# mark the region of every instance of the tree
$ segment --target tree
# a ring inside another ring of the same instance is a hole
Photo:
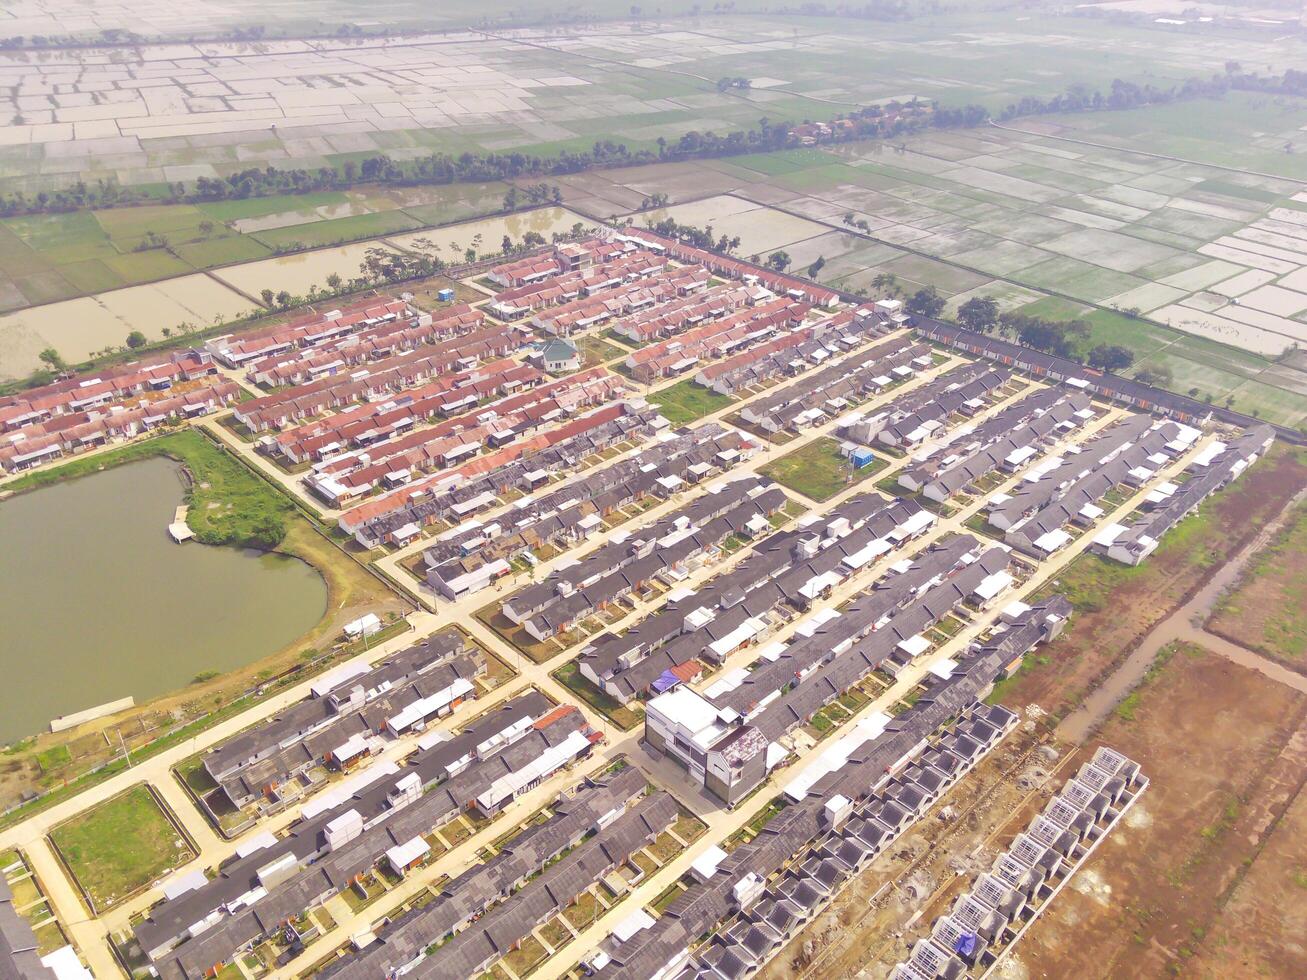
[[[275,300],[275,295],[273,290],[269,288],[262,289],[260,294],[262,301],[266,307],[272,307]]]
[[[278,307],[284,310],[289,308],[293,302],[293,297],[287,290],[281,290],[275,295],[275,300]]]
[[[340,275],[333,272],[328,275],[325,281],[328,288],[333,291],[338,291],[343,283]]]
[[[215,227],[214,223],[209,220],[204,220],[197,225],[198,229],[203,236],[208,237],[214,231]]]
[[[52,347],[47,347],[38,354],[39,359],[50,367],[53,371],[62,371],[66,369],[66,364],[60,354]]]
[[[514,246],[510,235],[505,234],[501,241],[501,251],[506,255],[512,252]]]
[[[820,256],[807,268],[807,276],[810,278],[816,278],[826,263],[824,256]]]
[[[1172,380],[1171,370],[1164,365],[1153,368],[1142,368],[1134,372],[1134,379],[1146,385],[1164,387],[1170,384]]]
[[[127,346],[132,349],[136,349],[142,347],[147,343],[147,339],[143,332],[136,330],[129,333],[126,339]]]
[[[546,241],[542,235],[535,231],[529,231],[524,234],[523,239],[524,244],[528,247],[536,247],[545,245]]]
[[[1105,371],[1116,372],[1132,366],[1134,359],[1134,353],[1128,348],[1118,345],[1098,344],[1088,352],[1088,364],[1092,367]]]
[[[476,261],[477,256],[476,249],[469,247],[463,252],[467,263],[472,263]]]
[[[894,274],[881,272],[872,279],[871,284],[874,289],[883,291],[891,295],[898,293],[897,278]]]
[[[783,272],[790,265],[791,260],[788,254],[783,250],[779,250],[770,254],[766,261],[767,266],[778,271]]]
[[[929,317],[936,317],[942,312],[945,305],[945,299],[940,295],[935,287],[931,286],[921,288],[909,298],[906,303],[907,310],[912,313]]]
[[[962,304],[958,310],[957,319],[960,324],[968,329],[978,332],[986,332],[992,329],[997,324],[999,315],[999,307],[997,301],[991,297],[973,297]]]

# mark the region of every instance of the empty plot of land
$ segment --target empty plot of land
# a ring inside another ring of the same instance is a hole
[[[49,836],[65,863],[97,912],[102,912],[193,857],[194,853],[145,785],[138,786],[84,812],[55,828]]]

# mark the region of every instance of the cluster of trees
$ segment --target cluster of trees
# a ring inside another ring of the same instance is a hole
[[[996,333],[1015,339],[1023,345],[1040,351],[1083,362],[1099,370],[1118,373],[1133,366],[1134,352],[1124,346],[1101,343],[1089,349],[1083,357],[1080,352],[1084,340],[1091,335],[1091,323],[1082,319],[1058,321],[1013,312],[1000,314],[997,302],[989,297],[976,297],[966,301],[957,309],[956,320],[961,326],[977,332]]]
[[[747,90],[751,88],[751,80],[744,77],[738,77],[724,76],[718,80],[717,85],[718,92],[725,92],[731,89],[736,89]]]
[[[725,255],[733,253],[740,245],[739,236],[729,237],[724,234],[718,237],[714,237],[712,225],[708,225],[704,228],[680,223],[671,218],[667,218],[657,223],[647,222],[645,226],[657,234],[677,239],[691,246]]]
[[[1282,75],[1263,76],[1256,73],[1245,73],[1237,61],[1226,61],[1224,72],[1205,77],[1192,77],[1177,85],[1161,88],[1150,83],[1140,84],[1120,79],[1113,80],[1107,93],[1084,84],[1073,84],[1063,92],[1048,98],[1029,96],[1007,106],[999,114],[999,119],[1006,120],[1032,115],[1132,108],[1205,98],[1220,98],[1233,90],[1300,96],[1307,95],[1307,72],[1288,68]]]
[[[652,210],[666,207],[669,202],[669,194],[661,192],[656,193],[643,197],[639,209],[641,211]]]
[[[506,193],[503,202],[503,210],[511,212],[521,207],[527,207],[545,204],[558,204],[562,202],[562,192],[559,186],[542,182],[525,186],[520,188],[515,185],[510,187]]]

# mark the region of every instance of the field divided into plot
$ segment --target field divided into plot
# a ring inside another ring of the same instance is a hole
[[[1122,345],[1134,352],[1137,367],[1171,373],[1170,387],[1294,426],[1307,421],[1307,373],[1273,364],[1294,344],[1307,347],[1307,187],[1293,180],[1236,173],[1111,149],[1096,149],[1036,135],[982,129],[922,135],[898,145],[860,143],[694,165],[709,176],[696,187],[689,168],[646,168],[605,174],[614,187],[668,193],[672,202],[665,212],[635,214],[637,224],[666,215],[741,238],[740,253],[761,258],[781,248],[799,273],[822,259],[818,277],[829,284],[874,295],[888,290],[906,296],[929,284],[945,296],[950,314],[972,297],[992,296],[1003,310],[1060,319],[1085,318],[1092,328],[1079,353],[1099,343]],[[585,188],[571,188],[581,199],[621,198],[591,175]]]
[[[274,196],[191,205],[149,205],[85,212],[16,217],[0,220],[0,313],[262,258],[275,253],[342,244],[490,214],[501,208],[507,185],[493,182],[446,187],[406,188],[389,195],[366,190]]]

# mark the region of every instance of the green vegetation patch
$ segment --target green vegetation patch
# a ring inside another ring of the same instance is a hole
[[[161,455],[177,460],[185,466],[191,479],[186,498],[191,507],[187,520],[198,541],[207,544],[246,546],[270,549],[280,544],[287,531],[287,518],[294,509],[288,501],[251,472],[223,448],[194,429],[190,429],[124,447],[102,455],[87,457],[60,466],[34,472],[8,485],[13,490],[30,489],[97,472],[116,465]]]
[[[196,269],[204,269],[262,258],[271,254],[271,249],[249,236],[233,236],[196,242],[175,246],[175,252],[180,258]]]
[[[321,247],[389,234],[413,230],[421,226],[418,220],[401,211],[386,211],[312,222],[259,232],[251,236],[271,248]]]
[[[76,880],[90,900],[96,912],[102,912],[194,857],[193,851],[162,810],[147,786],[139,785],[79,815],[52,830],[50,836]]]
[[[863,481],[877,473],[887,465],[885,458],[878,453],[872,462],[858,469],[854,469],[850,460],[842,454],[838,440],[828,437],[821,437],[799,449],[772,462],[761,468],[760,472],[786,487],[818,502],[823,502],[850,486]]]
[[[325,191],[296,195],[283,195],[212,202],[198,205],[198,209],[213,220],[223,222],[262,217],[289,212],[311,213],[315,208],[344,204],[348,201],[346,194],[339,191]]]
[[[674,426],[679,427],[725,409],[734,403],[734,399],[697,384],[691,379],[686,379],[648,396],[648,401],[658,407],[661,413]]]

